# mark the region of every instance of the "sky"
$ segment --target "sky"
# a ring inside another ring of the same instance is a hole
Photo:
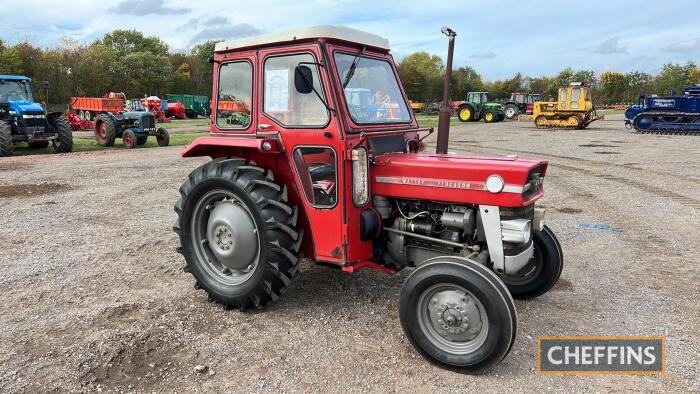
[[[659,2],[616,0],[591,0],[578,2],[511,0],[485,1],[457,1],[299,0],[286,1],[266,0],[239,1],[189,0],[131,0],[87,1],[4,0],[0,20],[0,38],[11,43],[27,40],[39,46],[50,47],[59,45],[64,36],[89,44],[115,28],[136,29],[147,35],[157,35],[174,50],[186,50],[194,44],[211,39],[233,39],[262,33],[320,24],[340,24],[381,35],[389,39],[392,54],[398,60],[415,51],[425,51],[446,58],[447,40],[439,31],[445,24],[457,32],[454,66],[473,66],[486,80],[505,79],[519,72],[531,76],[552,75],[565,68],[624,71],[637,70],[656,73],[665,62],[685,63],[690,60],[700,63],[700,3],[696,0],[670,0]]]

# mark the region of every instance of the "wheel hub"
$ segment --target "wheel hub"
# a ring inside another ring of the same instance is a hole
[[[207,226],[207,240],[211,251],[221,264],[233,270],[250,270],[255,266],[257,258],[258,248],[257,230],[253,219],[247,210],[241,205],[229,200],[216,202],[211,210]]]
[[[482,327],[482,323],[480,313],[476,304],[469,296],[462,292],[455,290],[443,290],[435,293],[431,299],[428,307],[433,327],[440,336],[452,341],[468,341],[474,339],[479,333]]]

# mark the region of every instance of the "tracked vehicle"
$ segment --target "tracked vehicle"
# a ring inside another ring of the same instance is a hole
[[[533,108],[533,116],[536,127],[541,128],[580,129],[584,129],[597,120],[603,119],[603,116],[598,116],[592,101],[590,88],[579,82],[572,83],[567,87],[559,87],[558,102],[535,102]]]
[[[544,209],[535,207],[542,194],[547,161],[509,157],[476,157],[447,154],[450,115],[449,86],[455,32],[442,28],[449,37],[448,64],[436,153],[421,152],[422,139],[434,130],[418,127],[401,84],[386,38],[341,26],[319,26],[219,43],[213,57],[214,71],[212,135],[197,139],[182,152],[184,157],[208,156],[214,159],[193,170],[180,188],[175,228],[186,263],[184,270],[194,276],[195,288],[205,290],[210,301],[241,310],[261,308],[283,297],[300,274],[302,260],[350,273],[367,268],[391,274],[403,269],[412,269],[401,291],[399,310],[401,324],[409,340],[426,359],[441,366],[463,372],[479,372],[500,362],[511,349],[517,332],[514,297],[537,297],[552,288],[562,272],[563,256],[558,241],[544,221]],[[234,98],[249,115],[233,117],[219,103]]]
[[[677,96],[673,94],[669,96],[640,96],[638,104],[631,107],[625,111],[627,129],[635,129],[638,133],[653,134],[684,135],[700,135],[700,85],[685,88],[683,96]]]

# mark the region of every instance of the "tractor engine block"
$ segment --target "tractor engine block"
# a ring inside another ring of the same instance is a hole
[[[392,201],[384,197],[375,197],[375,206],[382,216],[386,237],[386,243],[380,243],[381,252],[383,259],[397,267],[410,266],[415,266],[432,257],[448,255],[466,256],[486,260],[487,255],[480,256],[481,244],[484,240],[480,238],[477,223],[477,210],[474,206],[447,204],[429,201],[403,200],[397,199]]]

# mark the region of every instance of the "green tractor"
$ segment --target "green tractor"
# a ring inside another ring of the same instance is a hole
[[[469,92],[465,101],[458,101],[453,103],[457,116],[461,122],[477,121],[482,119],[486,123],[500,122],[504,120],[504,114],[502,105],[498,103],[488,102],[488,92]]]

